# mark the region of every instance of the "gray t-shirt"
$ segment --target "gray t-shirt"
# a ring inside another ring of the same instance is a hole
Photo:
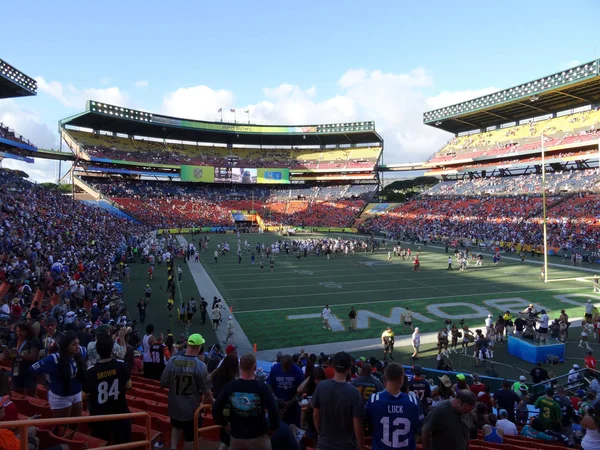
[[[467,450],[470,436],[470,429],[473,422],[470,414],[460,414],[452,407],[451,400],[445,400],[432,409],[425,419],[423,429],[423,433],[431,433],[431,450]]]
[[[362,400],[359,391],[349,383],[342,383],[331,379],[322,381],[318,384],[312,398],[313,407],[320,410],[320,423],[319,450],[356,450],[357,446],[353,426],[353,418],[359,418],[363,416]]]
[[[186,421],[193,420],[195,411],[201,403],[203,394],[211,389],[211,384],[206,365],[195,356],[177,355],[170,359],[162,374],[161,381],[161,386],[169,389],[168,404],[168,413],[171,418],[181,421]]]

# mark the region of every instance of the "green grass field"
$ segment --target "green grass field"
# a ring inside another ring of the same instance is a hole
[[[280,254],[276,260],[275,271],[271,273],[266,260],[264,271],[259,270],[258,259],[252,266],[249,255],[245,254],[240,265],[234,253],[219,258],[217,265],[211,256],[218,242],[227,240],[234,249],[235,237],[231,235],[212,235],[208,251],[201,254],[201,261],[226,302],[231,306],[238,321],[252,344],[256,344],[259,350],[283,348],[373,338],[378,338],[386,326],[391,325],[400,338],[403,332],[400,320],[404,308],[410,307],[413,312],[413,323],[426,333],[436,331],[441,327],[445,318],[457,321],[463,318],[473,327],[482,325],[488,312],[496,316],[505,310],[518,311],[533,303],[547,310],[551,318],[557,317],[561,309],[566,309],[571,318],[583,316],[583,304],[587,298],[598,300],[589,281],[579,280],[544,283],[539,279],[540,265],[528,260],[524,264],[504,257],[498,265],[492,265],[491,256],[485,255],[483,267],[470,266],[467,272],[451,271],[446,271],[448,255],[441,248],[423,247],[420,257],[422,271],[414,273],[410,262],[395,258],[392,263],[387,261],[387,250],[328,259],[324,256],[310,255],[299,260],[293,255]],[[166,313],[166,295],[158,292],[160,286],[166,287],[166,275],[157,265],[157,273],[152,285],[156,293],[149,311],[149,319],[160,329],[171,328],[176,334],[183,331],[175,318],[169,319]],[[125,284],[125,294],[133,307],[146,285],[146,268],[138,265],[132,271],[132,282]],[[566,267],[550,267],[549,278],[589,277],[592,273]],[[185,264],[184,280],[181,284],[181,297],[185,302],[192,296],[198,299],[200,295]],[[329,304],[337,319],[333,321],[334,331],[323,330],[320,314],[325,304]],[[277,239],[290,239],[271,234],[245,235],[254,250],[257,241],[269,244]],[[358,312],[359,331],[348,331],[348,312],[353,305]],[[209,325],[200,326],[197,319],[192,331],[202,333],[210,343],[215,337]],[[561,259],[550,259],[554,263],[560,263]]]

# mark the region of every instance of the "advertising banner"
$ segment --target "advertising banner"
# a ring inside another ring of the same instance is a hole
[[[181,181],[194,182],[200,182],[211,183],[215,181],[215,169],[211,166],[181,165]]]
[[[275,168],[258,168],[257,171],[257,184],[289,184],[289,169]]]

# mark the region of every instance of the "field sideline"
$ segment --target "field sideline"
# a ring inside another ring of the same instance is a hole
[[[469,267],[468,272],[446,271],[447,254],[440,247],[422,247],[420,272],[414,273],[410,262],[395,258],[392,263],[387,261],[387,250],[328,259],[323,256],[310,255],[299,260],[293,255],[280,254],[276,260],[275,271],[271,274],[267,261],[263,273],[258,266],[258,258],[253,266],[245,253],[240,265],[234,252],[221,258],[215,265],[212,255],[217,243],[227,239],[234,248],[236,237],[229,235],[212,235],[208,251],[201,255],[202,264],[227,303],[232,307],[236,318],[251,342],[261,350],[377,338],[388,324],[394,327],[397,335],[402,334],[400,320],[403,308],[411,307],[415,323],[424,332],[438,331],[445,317],[457,321],[462,318],[479,327],[488,313],[497,314],[507,309],[520,311],[530,302],[546,308],[551,316],[565,308],[571,317],[582,316],[581,304],[593,296],[590,281],[573,281],[544,284],[539,278],[540,265],[528,261],[524,264],[505,257],[498,265],[493,265],[489,256],[484,257],[484,267]],[[556,278],[591,276],[588,271],[553,267],[550,274]],[[324,330],[319,316],[325,304],[329,304],[336,317],[332,322],[333,331]],[[291,239],[268,234],[242,235],[242,242],[247,238],[254,249],[257,241],[269,244],[277,239]],[[348,331],[348,312],[353,305],[358,311],[358,332]],[[298,239],[322,235],[299,235]],[[414,253],[417,246],[411,246]]]

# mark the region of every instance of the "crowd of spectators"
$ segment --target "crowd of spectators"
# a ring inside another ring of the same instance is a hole
[[[489,178],[440,183],[419,197],[399,205],[393,209],[367,219],[359,228],[362,232],[383,231],[395,236],[442,242],[447,241],[468,242],[473,245],[484,244],[495,245],[500,242],[538,247],[542,244],[542,199],[539,195],[541,179],[537,174],[521,177]],[[600,178],[596,168],[580,171],[571,171],[549,177],[547,204],[548,241],[551,248],[584,251],[597,251],[600,240],[600,209],[597,195]]]
[[[359,185],[328,185],[322,186],[300,185],[275,187],[214,185],[210,186],[191,183],[175,183],[144,181],[118,181],[110,179],[97,179],[87,176],[84,181],[110,198],[127,212],[153,226],[162,228],[217,227],[233,226],[234,222],[230,211],[244,211],[255,210],[267,225],[277,225],[319,227],[350,227],[357,215],[374,193],[375,185],[371,184]]]
[[[0,138],[2,138],[35,147],[35,145],[21,135],[18,135],[15,131],[4,124],[0,122]]]
[[[550,147],[590,141],[598,138],[600,126],[600,113],[599,109],[594,109],[535,122],[535,121],[511,127],[454,137],[437,153],[428,161],[432,163],[442,163],[447,164],[457,160],[471,159],[482,160],[490,158],[505,158],[515,155],[538,150],[542,147],[541,140],[542,135],[546,138],[545,147]]]
[[[103,134],[92,134],[73,130],[69,130],[82,149],[92,158],[175,165],[187,164],[220,167],[227,167],[234,163],[239,167],[260,168],[264,167],[298,169],[359,169],[372,170],[381,152],[381,147],[365,147],[342,149],[300,148],[253,148],[237,147],[233,148],[209,146],[197,146],[138,139],[129,139]]]

